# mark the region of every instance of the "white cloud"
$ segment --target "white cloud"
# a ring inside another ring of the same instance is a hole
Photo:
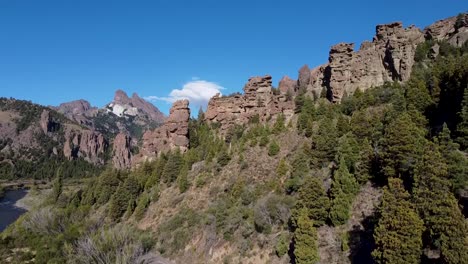
[[[205,110],[208,103],[209,99],[218,93],[225,88],[215,83],[199,79],[195,76],[192,81],[188,82],[180,89],[175,89],[171,91],[167,97],[149,96],[145,97],[146,100],[153,101],[159,100],[160,101],[165,101],[169,103],[172,103],[178,100],[184,99],[188,99],[190,101],[190,105],[193,110],[197,110],[201,105]]]

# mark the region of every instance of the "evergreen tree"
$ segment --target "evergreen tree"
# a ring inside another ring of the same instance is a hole
[[[352,133],[347,133],[339,139],[339,142],[337,148],[336,154],[335,161],[339,161],[342,159],[344,159],[347,167],[350,172],[355,172],[356,164],[359,160],[360,156],[360,152],[358,143],[355,137]]]
[[[409,115],[405,113],[401,115],[387,126],[385,130],[384,141],[383,161],[384,165],[384,172],[387,177],[400,177],[406,180],[410,180],[414,167],[421,154],[422,147],[426,140],[424,139],[425,132],[414,124]]]
[[[338,143],[337,138],[337,132],[333,120],[328,118],[325,118],[321,120],[317,134],[313,136],[312,151],[312,160],[313,164],[317,166],[321,166],[325,163],[327,164],[334,159],[335,155],[335,151]]]
[[[297,191],[300,186],[303,179],[309,172],[310,168],[309,167],[309,160],[307,156],[308,155],[305,155],[304,151],[298,151],[298,152],[295,157],[291,164],[292,171],[291,172],[291,177],[286,183],[286,188],[288,193],[291,193]]]
[[[299,217],[299,213],[305,209],[307,213],[309,218],[313,220],[315,225],[318,226],[324,225],[328,217],[328,211],[330,204],[330,202],[323,187],[323,183],[316,177],[306,177],[301,187],[299,188],[297,198],[297,202],[293,211],[293,217],[297,219]]]
[[[462,149],[467,149],[468,147],[468,87],[464,89],[463,98],[461,106],[461,110],[458,114],[459,122],[457,126],[457,141],[461,146]]]
[[[277,175],[281,176],[285,176],[288,172],[289,171],[289,167],[285,160],[283,159],[282,158],[278,164],[276,171]]]
[[[283,114],[279,114],[273,126],[272,133],[275,134],[279,134],[284,131],[285,131],[286,127],[285,126],[285,118]]]
[[[309,97],[305,97],[303,101],[303,105],[302,105],[300,113],[298,117],[297,126],[299,132],[307,131],[307,135],[306,136],[310,137],[311,135],[312,128],[313,124],[313,118],[315,113],[315,109],[313,100]]]
[[[172,153],[168,153],[168,159],[166,163],[165,164],[164,169],[161,176],[162,180],[167,183],[171,183],[175,181],[177,178],[183,165],[183,161],[182,156],[180,152],[180,150],[176,150],[176,151]]]
[[[165,154],[161,154],[159,158],[157,159],[155,167],[148,179],[145,185],[145,189],[151,189],[151,188],[159,183],[163,173],[165,167],[167,162],[167,157]]]
[[[348,117],[347,117],[344,115],[340,114],[338,117],[336,128],[337,128],[337,136],[340,137],[344,135],[350,131],[351,129]]]
[[[403,186],[402,180],[395,178],[388,179],[388,186],[384,188],[384,192],[380,211],[381,215],[377,226],[374,232],[374,237],[376,245],[376,249],[371,253],[377,263],[394,264],[403,264],[420,263],[422,243],[423,222],[419,217],[409,200],[410,196]]]
[[[345,160],[341,158],[338,170],[334,174],[332,183],[330,191],[331,196],[330,219],[335,226],[344,224],[349,218],[349,214],[352,204],[353,200],[359,189],[359,187],[353,175],[349,173],[348,169],[347,169]]]
[[[179,189],[180,192],[183,193],[189,188],[188,174],[188,170],[187,166],[183,166],[183,167],[180,172],[178,177],[177,182]]]
[[[318,262],[319,260],[317,241],[317,233],[312,220],[308,217],[308,213],[306,209],[300,210],[298,216],[296,224],[296,228],[294,232],[294,251],[295,263],[300,264],[313,264]]]
[[[408,83],[406,87],[406,95],[407,109],[414,109],[420,112],[420,113],[424,113],[427,108],[433,103],[431,97],[424,81],[416,78],[412,78]]]
[[[368,140],[364,139],[361,145],[359,153],[359,157],[355,167],[355,174],[354,174],[356,179],[360,184],[364,184],[365,183],[371,178],[372,168],[374,157],[374,151],[372,146]]]
[[[459,145],[453,142],[450,135],[450,131],[447,125],[444,123],[442,131],[438,134],[437,141],[439,145],[439,149],[445,160],[447,164],[448,175],[451,180],[452,184],[452,190],[457,193],[461,190],[468,185],[468,160],[463,153],[459,151]]]
[[[108,169],[102,173],[99,178],[96,193],[97,196],[96,201],[97,204],[102,205],[108,202],[110,199],[112,195],[116,190],[118,187],[120,182],[119,175],[118,173],[111,169]]]
[[[57,168],[56,176],[53,182],[52,187],[52,191],[51,195],[53,202],[57,202],[59,198],[62,193],[63,185],[63,176],[61,168],[59,168],[58,170]]]
[[[458,207],[457,201],[450,191],[450,183],[447,172],[447,167],[442,156],[437,149],[436,145],[431,143],[426,146],[422,159],[418,163],[415,170],[415,174],[414,195],[417,208],[426,226],[425,239],[425,243],[428,247],[440,249],[442,258],[445,263],[468,263],[468,227],[462,214]]]
[[[109,215],[111,219],[116,220],[121,217],[124,213],[131,214],[133,211],[135,202],[137,198],[140,191],[139,184],[137,180],[134,176],[130,175],[126,179],[123,183],[121,183],[116,191],[113,195],[111,199],[109,210]]]

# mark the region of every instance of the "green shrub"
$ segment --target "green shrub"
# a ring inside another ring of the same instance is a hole
[[[274,156],[278,154],[280,150],[280,148],[278,144],[277,145],[276,141],[274,141],[270,143],[268,151],[268,155],[270,156]]]

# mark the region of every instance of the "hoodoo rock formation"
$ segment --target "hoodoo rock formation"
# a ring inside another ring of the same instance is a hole
[[[112,161],[115,168],[120,169],[127,169],[131,167],[132,163],[132,158],[133,156],[131,150],[131,137],[123,133],[119,133],[115,138],[114,140],[113,147],[113,156]]]
[[[220,123],[221,134],[225,134],[232,127],[236,124],[246,124],[248,121],[257,116],[261,122],[265,122],[275,117],[279,114],[284,114],[287,119],[291,118],[294,113],[294,102],[286,97],[287,89],[284,88],[278,95],[273,93],[272,86],[272,77],[268,75],[261,77],[252,77],[244,87],[244,95],[238,94],[230,96],[222,96],[218,94],[212,98],[209,102],[207,110],[205,114],[205,120],[209,122]]]
[[[189,100],[179,100],[174,103],[170,110],[169,116],[161,127],[157,128],[154,130],[145,132],[143,136],[143,141],[138,160],[150,160],[155,157],[156,157],[161,153],[169,151],[177,148],[184,152],[188,150],[189,144],[189,132],[188,127],[190,116]]]

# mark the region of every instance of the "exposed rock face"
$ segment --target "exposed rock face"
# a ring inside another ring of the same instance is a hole
[[[221,133],[224,134],[232,127],[236,124],[245,124],[254,117],[258,116],[261,122],[265,122],[277,116],[278,114],[283,113],[287,119],[291,118],[294,112],[294,103],[291,101],[287,101],[286,95],[282,93],[279,95],[274,95],[272,91],[272,80],[271,76],[267,75],[262,77],[252,77],[245,86],[243,95],[240,94],[228,97],[223,97],[218,94],[212,98],[209,102],[207,110],[205,114],[205,119],[209,122],[215,122],[221,124]]]
[[[451,44],[455,46],[461,47],[468,39],[468,13],[465,13],[458,16],[452,17],[442,20],[440,20],[431,25],[424,30],[425,36],[427,39],[440,40],[447,40]]]
[[[81,99],[77,100],[60,104],[60,105],[54,109],[61,113],[71,120],[73,120],[80,124],[85,125],[89,127],[93,127],[93,123],[90,117],[96,116],[99,108],[92,107],[88,101]]]
[[[66,116],[73,115],[86,115],[87,112],[92,108],[89,102],[85,100],[82,99],[60,104],[57,108],[58,111],[62,113]]]
[[[147,160],[156,157],[161,153],[178,148],[183,152],[187,151],[189,146],[189,131],[188,126],[190,115],[189,100],[180,100],[175,102],[170,110],[170,115],[162,126],[152,131],[146,131],[143,137],[143,142],[139,157],[139,159]]]
[[[403,28],[402,23],[397,22],[384,25],[378,25],[376,28],[376,35],[372,42],[363,42],[359,51],[354,52],[354,44],[350,43],[342,43],[332,46],[329,57],[329,63],[325,71],[324,82],[329,92],[330,99],[334,102],[339,102],[345,96],[352,95],[358,88],[364,90],[373,86],[378,86],[383,84],[387,81],[405,81],[409,78],[414,61],[414,56],[417,46],[424,41],[423,33],[418,29],[414,27]]]
[[[329,62],[310,70],[308,66],[304,66],[300,69],[296,89],[306,89],[307,93],[315,98],[319,97],[325,89],[330,100],[334,102],[340,102],[343,97],[351,95],[358,89],[365,90],[374,86],[379,86],[388,81],[405,81],[409,79],[414,62],[414,57],[417,46],[426,39],[447,40],[451,45],[462,46],[468,39],[468,14],[463,14],[457,17],[453,17],[439,21],[428,27],[423,32],[414,26],[403,28],[401,21],[377,26],[375,36],[372,42],[364,41],[358,51],[354,51],[354,43],[340,43],[332,47],[329,54]],[[431,56],[437,56],[439,46],[435,46]]]
[[[115,138],[114,140],[113,149],[113,157],[112,159],[114,167],[118,169],[127,169],[131,167],[132,163],[132,158],[133,156],[131,152],[131,138],[127,135],[123,133],[119,133]]]
[[[65,140],[63,152],[64,152],[64,156],[70,160],[79,158],[83,158],[87,161],[96,164],[103,164],[104,162],[103,156],[108,146],[108,144],[103,135],[97,132],[91,131],[89,130],[75,129],[68,127],[65,132]]]
[[[42,114],[41,112],[40,125],[45,135],[46,134],[47,134],[49,130],[49,126],[50,118],[49,111],[45,110],[43,110]]]
[[[287,94],[288,92],[292,94],[290,95],[294,95],[295,93],[295,92],[297,81],[292,79],[287,76],[285,76],[280,80],[278,88],[282,94]]]

